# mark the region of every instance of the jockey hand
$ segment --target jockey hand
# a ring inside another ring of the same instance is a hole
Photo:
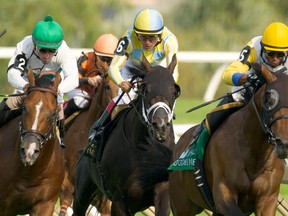
[[[248,82],[248,74],[244,74],[239,78],[238,85],[238,86],[242,86],[243,85],[247,82]]]
[[[258,76],[254,73],[252,73],[248,75],[247,80],[252,86],[256,86],[260,83],[259,82]]]
[[[131,89],[133,86],[133,84],[128,81],[123,81],[121,82],[120,82],[118,86],[120,87],[123,92],[128,93],[129,93]]]
[[[96,87],[102,82],[102,77],[98,75],[97,76],[89,77],[88,76],[87,80],[89,84],[90,85]]]

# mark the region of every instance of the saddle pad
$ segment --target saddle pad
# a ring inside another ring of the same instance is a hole
[[[200,135],[195,144],[192,145],[180,155],[179,159],[175,161],[172,165],[170,165],[168,169],[169,171],[178,170],[193,170],[195,167],[196,161],[197,159],[203,162],[203,159],[207,143],[208,143],[210,137],[208,135],[207,129],[205,128]]]

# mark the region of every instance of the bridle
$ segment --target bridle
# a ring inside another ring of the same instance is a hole
[[[288,104],[285,104],[285,100],[280,101],[280,103],[276,105],[278,106],[270,110],[265,107],[263,101],[265,97],[265,95],[263,97],[261,105],[261,114],[260,114],[258,109],[257,108],[255,98],[255,91],[253,94],[252,101],[253,107],[255,111],[261,126],[268,140],[268,143],[274,145],[278,143],[278,142],[282,142],[281,139],[276,137],[273,133],[271,129],[272,125],[277,121],[281,119],[287,119],[288,117],[288,115],[287,114],[274,117],[272,117],[275,112],[284,107],[288,107]],[[269,90],[272,91],[276,92],[278,94],[279,91],[272,89],[267,90],[268,84],[266,84],[266,86],[265,93],[269,91]]]
[[[33,136],[39,141],[40,149],[41,149],[46,142],[54,137],[56,133],[55,130],[56,128],[56,124],[58,116],[58,110],[57,107],[53,114],[50,118],[52,119],[51,123],[47,131],[45,132],[40,131],[31,129],[27,129],[23,128],[23,125],[22,120],[19,124],[19,129],[21,145],[22,145],[24,141],[27,136]],[[57,98],[57,94],[55,90],[52,88],[45,88],[34,86],[36,87],[30,87],[27,92],[27,96],[30,92],[35,91],[48,92],[52,94],[55,98],[56,99]]]

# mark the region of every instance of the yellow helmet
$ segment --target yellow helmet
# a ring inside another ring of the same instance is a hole
[[[100,56],[112,57],[114,56],[114,52],[117,46],[118,42],[118,38],[115,36],[111,34],[104,34],[99,37],[98,36],[97,40],[96,40],[93,48],[95,53]]]
[[[163,19],[160,13],[157,11],[153,9],[147,9],[140,11],[136,16],[134,20],[134,27],[133,25],[134,30],[137,34],[141,34],[152,35],[161,34],[163,30],[164,26],[163,23]]]
[[[271,23],[264,31],[262,38],[262,46],[263,46],[265,50],[274,51],[281,51],[286,52],[288,49],[288,28],[285,24],[278,22],[273,22],[275,23]]]

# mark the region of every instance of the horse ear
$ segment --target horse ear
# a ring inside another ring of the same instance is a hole
[[[152,67],[146,58],[143,52],[142,53],[142,65],[144,66],[148,73],[150,73],[151,72],[153,68]]]
[[[172,75],[177,64],[177,60],[176,53],[175,53],[172,58],[172,60],[169,65],[168,68],[168,69],[171,73]]]
[[[61,78],[60,73],[56,73],[54,81],[54,89],[57,91],[58,90],[58,86],[61,81]]]
[[[35,78],[31,68],[29,68],[27,76],[28,78],[30,88],[31,87],[35,85]]]
[[[261,70],[262,74],[267,82],[268,83],[270,83],[276,80],[277,78],[275,74],[274,74],[270,71],[268,69],[265,65],[261,64]]]

